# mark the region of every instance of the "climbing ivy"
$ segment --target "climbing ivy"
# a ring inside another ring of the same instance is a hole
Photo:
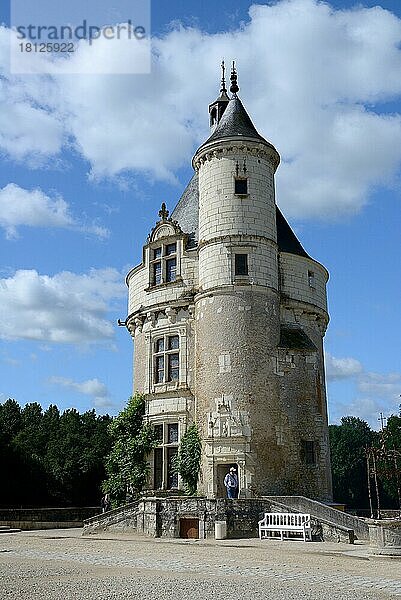
[[[180,474],[185,486],[185,490],[188,495],[196,495],[200,468],[201,454],[201,448],[202,444],[197,425],[193,423],[186,431],[181,440],[178,453],[175,462],[175,469]]]
[[[147,457],[157,443],[155,431],[151,426],[142,420],[145,413],[145,403],[144,396],[138,393],[129,399],[126,408],[110,423],[109,430],[113,444],[111,451],[106,459],[106,473],[107,477],[102,486],[103,491],[110,494],[113,508],[132,500],[136,497],[145,485],[149,475],[149,468]]]

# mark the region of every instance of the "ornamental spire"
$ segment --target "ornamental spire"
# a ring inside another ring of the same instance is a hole
[[[235,96],[239,90],[238,84],[237,81],[237,73],[235,65],[235,61],[233,61],[232,66],[231,74],[230,78],[231,82],[230,90]]]
[[[227,92],[225,80],[225,62],[223,58],[221,65],[222,73],[221,84],[220,93],[223,94],[227,94]]]

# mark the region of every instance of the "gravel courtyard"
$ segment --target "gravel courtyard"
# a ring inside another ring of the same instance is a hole
[[[205,599],[220,600],[253,600],[258,598],[276,600],[308,599],[313,600],[349,600],[401,598],[401,559],[389,559],[370,557],[366,546],[341,544],[267,540],[262,542],[257,539],[212,541],[150,539],[137,536],[112,533],[83,537],[81,529],[35,531],[0,535],[0,595],[1,599],[86,600],[98,599],[189,600]]]

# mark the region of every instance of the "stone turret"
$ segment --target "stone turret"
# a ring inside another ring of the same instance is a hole
[[[160,431],[160,443],[151,459],[151,488],[173,489],[181,485],[171,468],[171,461],[183,433],[190,422],[196,421],[203,441],[199,492],[212,497],[224,495],[223,476],[232,464],[238,468],[240,496],[301,494],[324,500],[331,500],[331,487],[322,339],[328,322],[326,299],[327,270],[308,256],[276,205],[274,176],[280,160],[275,147],[257,132],[238,95],[237,73],[233,64],[230,99],[225,87],[224,70],[219,98],[209,106],[210,116],[215,109],[211,136],[197,149],[192,162],[195,174],[170,217],[164,207],[144,249],[143,262],[128,273],[129,309],[127,324],[135,343],[134,389],[145,393],[147,401],[147,418]]]

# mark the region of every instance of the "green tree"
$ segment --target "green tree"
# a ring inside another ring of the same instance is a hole
[[[105,476],[104,465],[105,456],[110,452],[111,440],[108,428],[112,418],[107,415],[98,417],[94,410],[81,414],[74,409],[66,410],[61,416],[57,407],[52,404],[44,413],[38,402],[27,404],[22,410],[15,400],[9,400],[0,406],[0,467],[3,479],[8,483],[4,487],[0,501],[4,506],[88,505],[99,504],[101,492],[101,483]]]
[[[3,482],[0,504],[4,506],[9,506],[18,505],[22,483],[21,460],[18,452],[14,447],[12,442],[21,429],[22,425],[21,409],[18,403],[14,399],[9,399],[0,405],[0,471]]]
[[[358,417],[349,416],[341,418],[341,425],[331,425],[329,428],[331,455],[333,483],[333,494],[336,501],[343,502],[353,508],[369,508],[367,485],[367,470],[365,452],[365,448],[372,446],[377,438],[377,434],[371,430],[368,424]]]
[[[20,463],[20,467],[18,475],[21,479],[20,484],[20,497],[24,499],[24,504],[35,505],[43,505],[47,500],[47,475],[45,466],[46,444],[46,436],[43,427],[43,414],[42,407],[36,402],[24,406],[21,411],[21,428],[14,437],[12,443],[14,449],[19,457]]]
[[[0,405],[0,443],[4,445],[9,445],[20,430],[22,426],[22,422],[21,409],[18,403],[13,399],[9,399]]]
[[[198,426],[194,423],[188,427],[181,440],[178,453],[175,462],[175,466],[183,481],[185,486],[185,490],[188,495],[196,495],[200,468],[202,443],[199,435]]]
[[[113,445],[111,451],[106,460],[106,472],[107,478],[103,484],[103,491],[110,494],[113,508],[125,503],[127,496],[136,497],[145,485],[149,475],[149,468],[147,457],[157,442],[154,430],[149,424],[144,423],[145,405],[144,397],[138,393],[129,399],[126,407],[111,423],[109,429]]]
[[[380,460],[381,476],[384,490],[388,497],[389,506],[400,507],[401,485],[401,413],[400,416],[392,415],[387,419],[387,423],[381,436],[385,452],[381,461]]]
[[[104,477],[104,460],[111,447],[111,440],[108,430],[108,426],[111,420],[109,416],[97,417],[94,409],[81,415],[76,409],[68,409],[58,419],[57,435],[53,435],[49,440],[46,457],[47,470],[50,476],[50,494],[61,504],[77,505],[99,503],[101,488],[101,482]],[[53,420],[53,425],[57,424]]]

